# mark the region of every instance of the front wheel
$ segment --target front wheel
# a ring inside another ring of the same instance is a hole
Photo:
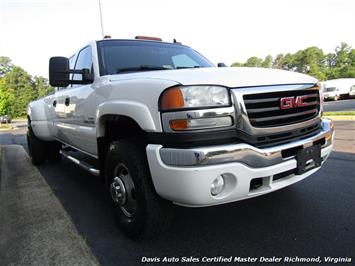
[[[151,178],[145,152],[144,145],[139,143],[137,139],[127,139],[118,141],[111,142],[107,156],[105,169],[106,177],[107,192],[119,223],[119,226],[126,235],[133,239],[151,237],[160,233],[166,229],[170,224],[172,216],[170,203],[160,198],[155,191]]]

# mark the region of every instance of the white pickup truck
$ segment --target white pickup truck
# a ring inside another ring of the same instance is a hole
[[[355,78],[340,78],[342,79],[338,79],[328,80],[323,82],[323,86],[324,94],[323,92],[324,100],[334,100],[336,101],[342,98],[349,98],[347,97],[352,96],[355,94],[353,88],[355,85]]]
[[[299,73],[268,69],[216,67],[199,53],[189,47],[176,42],[168,43],[155,39],[141,37],[133,40],[105,39],[88,43],[69,58],[61,57],[51,57],[49,65],[50,85],[57,87],[54,94],[30,103],[28,107],[28,142],[31,159],[34,165],[60,160],[61,154],[91,173],[102,177],[105,182],[110,200],[117,215],[120,226],[127,235],[133,238],[148,236],[164,229],[171,219],[169,203],[190,207],[198,207],[222,204],[255,197],[280,189],[304,179],[319,169],[331,152],[333,139],[333,125],[330,119],[321,119],[322,99],[316,79]],[[80,152],[89,155],[76,157]],[[97,162],[96,166],[87,161]],[[77,159],[85,157],[92,160]]]

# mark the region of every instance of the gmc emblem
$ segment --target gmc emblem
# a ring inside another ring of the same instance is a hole
[[[310,104],[306,102],[306,99],[310,97],[307,95],[302,95],[304,96],[290,97],[280,98],[280,108],[283,109],[288,109],[302,107],[307,106]]]

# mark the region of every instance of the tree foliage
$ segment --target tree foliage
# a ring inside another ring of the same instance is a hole
[[[47,79],[41,76],[35,76],[33,79],[34,87],[36,88],[37,92],[38,93],[37,98],[41,98],[49,94],[54,92],[54,88],[49,85]]]
[[[6,57],[0,57],[1,76],[0,79],[0,115],[10,115],[13,117],[25,116],[27,111],[27,104],[31,101],[49,94],[49,93],[53,92],[53,88],[48,85],[47,79],[35,76],[34,78],[23,69],[20,67],[12,65],[11,60]]]
[[[4,56],[0,56],[0,77],[4,76],[4,75],[12,70],[13,66],[12,62],[11,62],[10,58]]]
[[[292,55],[291,53],[285,54],[278,54],[274,59],[269,55],[263,60],[260,58],[254,56],[249,58],[245,63],[236,62],[231,65],[233,67],[257,67],[281,69],[293,71],[308,74],[315,77],[320,80],[343,78],[355,78],[355,49],[345,43],[341,43],[341,45],[336,48],[334,53],[324,54],[323,50],[317,47],[309,47],[303,50],[298,51]]]

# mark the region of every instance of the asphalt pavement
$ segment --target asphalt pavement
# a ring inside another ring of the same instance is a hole
[[[67,213],[63,208],[47,183],[32,164],[22,146],[18,145],[7,145],[1,147],[2,157],[0,192],[1,197],[0,206],[0,265],[98,265],[98,262],[83,238],[78,232]]]
[[[249,257],[271,257],[275,256],[308,257],[350,257],[355,258],[355,215],[354,211],[355,199],[355,141],[354,136],[355,122],[335,122],[336,132],[336,142],[335,149],[328,160],[318,172],[305,180],[282,190],[256,198],[220,206],[193,209],[174,206],[175,214],[174,223],[169,231],[153,240],[134,242],[123,236],[119,230],[107,201],[101,181],[96,177],[90,175],[63,158],[61,163],[41,166],[37,168],[66,211],[78,231],[102,265],[134,265],[140,262],[146,257],[152,258],[175,257],[193,257],[197,258],[218,256]],[[24,130],[0,133],[0,144],[16,143],[25,145]]]
[[[355,111],[355,99],[345,99],[347,100],[331,101],[326,101],[323,106],[324,110],[324,111],[328,112],[339,111]]]

